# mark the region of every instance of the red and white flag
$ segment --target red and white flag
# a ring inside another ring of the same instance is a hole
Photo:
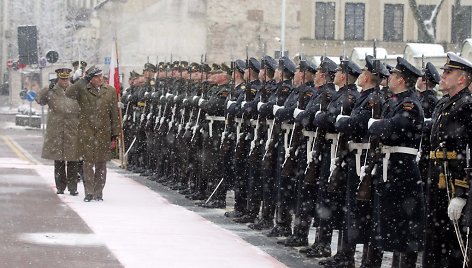
[[[112,86],[116,89],[117,95],[120,96],[120,85],[119,68],[119,64],[117,50],[117,42],[115,38],[112,44],[112,48],[110,62],[108,80],[108,84]]]

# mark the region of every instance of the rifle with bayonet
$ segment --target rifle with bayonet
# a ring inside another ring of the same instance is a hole
[[[260,160],[260,154],[263,140],[262,136],[264,132],[262,128],[266,125],[266,117],[260,117],[260,113],[258,113],[257,121],[255,125],[253,138],[250,145],[249,160],[252,163],[258,163]],[[266,103],[268,99],[266,84],[267,80],[267,73],[268,72],[264,71],[264,80],[260,88],[260,97],[259,102]],[[265,68],[265,64],[264,58],[261,62],[261,70]]]
[[[380,137],[372,134],[369,138],[369,142],[370,144],[367,153],[364,165],[361,169],[360,180],[358,187],[357,196],[357,200],[366,201],[371,200],[372,192],[372,176],[376,174],[378,168],[378,164],[381,159],[382,155],[381,150]],[[380,119],[381,115],[381,106],[382,106],[380,94],[380,90],[377,85],[374,93],[369,101],[369,105],[372,110],[372,119]],[[375,40],[374,42],[374,67],[376,75],[380,77],[381,65],[380,67],[381,62],[376,59],[375,46]]]
[[[265,145],[265,152],[263,158],[263,165],[269,168],[275,159],[276,155],[275,149],[278,141],[278,138],[282,130],[282,122],[276,122],[275,117],[269,129],[268,138]],[[277,86],[276,97],[276,101],[275,105],[282,106],[284,105],[285,99],[282,95],[283,87],[282,83]]]
[[[247,138],[250,134],[251,127],[250,122],[250,115],[246,115],[244,111],[241,111],[241,120],[239,125],[240,129],[239,135],[238,135],[236,144],[235,153],[235,159],[245,159],[248,154],[247,150],[249,146],[249,142]],[[250,64],[248,54],[248,47],[246,47],[246,67],[248,70],[248,77],[246,81],[246,85],[244,94],[244,101],[247,102],[252,101],[255,95],[252,93],[251,76],[251,70],[249,64]]]
[[[316,184],[320,177],[322,152],[323,148],[327,145],[326,134],[326,130],[321,128],[317,127],[315,134],[315,138],[313,144],[312,151],[311,149],[312,154],[307,167],[305,171],[305,183],[310,184]],[[320,112],[326,112],[332,96],[328,91],[323,91],[320,96]]]

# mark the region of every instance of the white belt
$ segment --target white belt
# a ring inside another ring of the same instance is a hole
[[[382,146],[381,151],[385,155],[383,159],[383,179],[385,183],[387,180],[387,174],[388,164],[390,156],[390,154],[395,153],[400,153],[414,155],[416,156],[418,152],[418,149],[414,148],[398,146]]]
[[[289,124],[283,123],[281,127],[284,131],[284,148],[287,150],[289,147],[290,146],[289,141],[289,136],[293,127],[293,124]]]
[[[205,118],[207,120],[209,120],[209,136],[212,137],[212,129],[213,131],[212,126],[214,121],[225,121],[225,117],[221,116],[212,116],[206,115]]]
[[[330,149],[330,159],[334,159],[336,156],[336,148],[339,135],[336,133],[326,133],[325,139],[327,140],[331,140]]]
[[[361,157],[363,150],[368,150],[370,147],[370,143],[360,143],[348,142],[348,145],[349,151],[353,151],[356,150],[355,154],[355,158],[356,172],[359,177],[361,173]]]
[[[268,124],[269,126],[274,124],[274,120],[272,119],[267,119],[266,122],[267,126]]]
[[[307,157],[307,163],[310,163],[312,159],[311,160],[312,152],[312,148],[314,139],[316,136],[316,132],[314,131],[310,131],[302,130],[303,135],[306,137],[308,137],[307,142],[307,154],[306,159]]]
[[[259,122],[259,120],[250,119],[250,124],[254,126],[257,126]]]

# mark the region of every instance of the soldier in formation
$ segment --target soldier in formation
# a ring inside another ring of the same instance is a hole
[[[468,200],[469,155],[471,98],[468,88],[471,81],[472,64],[450,52],[441,77],[430,62],[421,71],[399,56],[395,68],[367,55],[363,69],[345,57],[337,65],[330,57],[323,57],[319,66],[301,56],[297,65],[287,57],[276,59],[269,57],[240,59],[224,64],[192,63],[178,61],[145,65],[143,75],[130,73],[130,87],[122,96],[126,142],[129,153],[129,169],[178,191],[204,208],[226,208],[226,193],[233,189],[235,196],[234,207],[224,215],[255,230],[264,230],[268,237],[285,237],[277,242],[288,247],[303,247],[300,252],[310,258],[326,258],[318,262],[325,267],[353,267],[356,244],[363,244],[362,267],[381,267],[384,251],[394,252],[393,267],[415,267],[418,253],[424,251],[424,267],[459,267],[469,256],[464,229],[470,225],[472,214]],[[438,102],[433,90],[437,83],[449,94]],[[331,251],[333,230],[339,233],[337,252],[333,257]],[[310,226],[315,227],[316,233],[313,245],[307,246]]]

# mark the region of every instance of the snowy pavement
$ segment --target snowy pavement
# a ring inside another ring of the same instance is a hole
[[[104,202],[83,202],[83,190],[78,197],[67,195],[60,195],[61,200],[70,207],[85,221],[95,234],[114,254],[125,267],[287,267],[260,249],[246,242],[239,237],[203,218],[197,214],[179,206],[171,204],[163,197],[144,186],[109,169],[107,176],[107,183],[104,193]],[[52,192],[55,188],[52,177],[53,167],[39,165],[35,167],[39,175],[49,184]]]

